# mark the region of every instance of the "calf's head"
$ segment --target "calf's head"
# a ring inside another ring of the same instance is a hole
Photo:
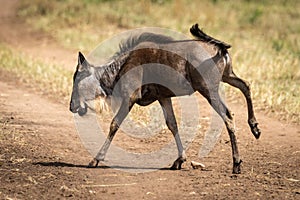
[[[88,103],[89,101],[93,100],[97,97],[100,96],[106,96],[106,95],[100,84],[99,80],[96,77],[95,67],[93,65],[89,64],[87,60],[85,58],[82,53],[79,52],[78,60],[78,64],[76,68],[76,70],[73,76],[73,87],[70,104],[70,111],[74,113],[78,113],[81,117],[87,113]]]

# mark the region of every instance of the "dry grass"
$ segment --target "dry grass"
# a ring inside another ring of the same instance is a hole
[[[252,83],[255,106],[288,120],[300,124],[300,94],[299,90],[300,78],[300,46],[298,37],[300,30],[300,14],[296,8],[300,6],[300,1],[271,0],[257,1],[235,1],[207,0],[203,1],[171,0],[133,1],[135,0],[121,1],[89,0],[80,1],[72,0],[61,1],[57,0],[51,2],[44,0],[23,0],[18,14],[25,18],[27,22],[38,30],[47,31],[65,46],[71,49],[80,49],[84,51],[90,51],[102,41],[119,32],[133,28],[149,26],[156,26],[173,29],[188,34],[188,29],[193,23],[197,22],[209,33],[233,45],[231,52],[234,62],[234,68],[237,74],[248,80]],[[229,90],[229,94],[235,94],[235,91]]]
[[[1,70],[4,70],[12,76],[15,76],[16,80],[23,82],[31,86],[31,87],[40,91],[47,95],[54,97],[64,102],[68,101],[70,95],[72,79],[72,73],[57,66],[53,65],[46,64],[40,61],[35,60],[15,51],[11,50],[5,46],[0,44],[0,62]]]

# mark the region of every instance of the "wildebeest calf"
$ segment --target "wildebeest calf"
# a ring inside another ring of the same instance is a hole
[[[99,96],[103,98],[114,95],[121,99],[121,105],[111,122],[109,134],[104,144],[94,159],[89,163],[89,167],[96,167],[100,161],[104,160],[107,151],[114,136],[120,125],[135,103],[142,106],[146,106],[157,100],[162,107],[167,126],[173,134],[175,139],[178,150],[178,157],[174,162],[171,169],[181,169],[182,162],[186,161],[186,156],[180,138],[177,125],[172,106],[171,97],[186,95],[190,95],[196,91],[203,95],[214,109],[222,118],[228,131],[232,147],[233,167],[233,173],[240,173],[240,166],[241,162],[236,141],[234,124],[232,115],[228,108],[222,101],[219,94],[219,85],[221,81],[229,84],[240,89],[246,98],[248,110],[248,123],[254,136],[258,139],[260,135],[260,131],[254,114],[249,84],[235,75],[232,69],[232,63],[228,51],[231,46],[208,35],[199,29],[197,23],[191,27],[190,32],[196,39],[184,40],[175,40],[170,37],[158,34],[147,32],[137,35],[131,37],[120,45],[120,50],[111,59],[108,63],[97,67],[89,63],[81,53],[79,53],[78,64],[73,79],[73,90],[70,105],[70,109],[73,113],[77,113],[82,116],[87,112],[88,105],[87,102],[94,99]]]

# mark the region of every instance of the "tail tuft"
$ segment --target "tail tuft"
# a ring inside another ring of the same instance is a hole
[[[216,39],[208,35],[201,30],[199,29],[198,24],[194,24],[190,29],[191,34],[198,39],[203,42],[204,42],[208,43],[213,44],[221,49],[228,49],[232,46],[226,43]]]

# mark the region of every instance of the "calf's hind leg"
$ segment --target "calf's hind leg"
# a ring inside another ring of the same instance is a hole
[[[237,174],[241,173],[240,166],[241,162],[242,164],[242,160],[240,159],[235,132],[235,127],[233,118],[231,113],[224,103],[222,101],[220,97],[217,89],[214,91],[210,91],[203,92],[203,90],[199,92],[207,99],[210,104],[223,120],[226,126],[230,139],[232,150],[233,165],[233,169],[232,173]]]
[[[163,110],[164,115],[166,122],[167,125],[169,129],[172,133],[175,139],[178,150],[178,157],[174,162],[170,169],[175,170],[180,170],[181,168],[182,163],[186,161],[186,157],[178,131],[177,123],[176,120],[173,109],[172,104],[172,102],[170,98],[166,98],[164,99],[160,99],[159,102]]]
[[[222,81],[229,84],[234,87],[238,88],[241,90],[245,97],[247,102],[248,116],[248,123],[250,127],[252,133],[255,137],[257,140],[260,136],[261,132],[259,128],[258,127],[258,123],[255,117],[254,112],[251,96],[250,85],[249,83],[243,80],[238,77],[231,71],[232,72],[227,75],[225,75],[222,77]]]

